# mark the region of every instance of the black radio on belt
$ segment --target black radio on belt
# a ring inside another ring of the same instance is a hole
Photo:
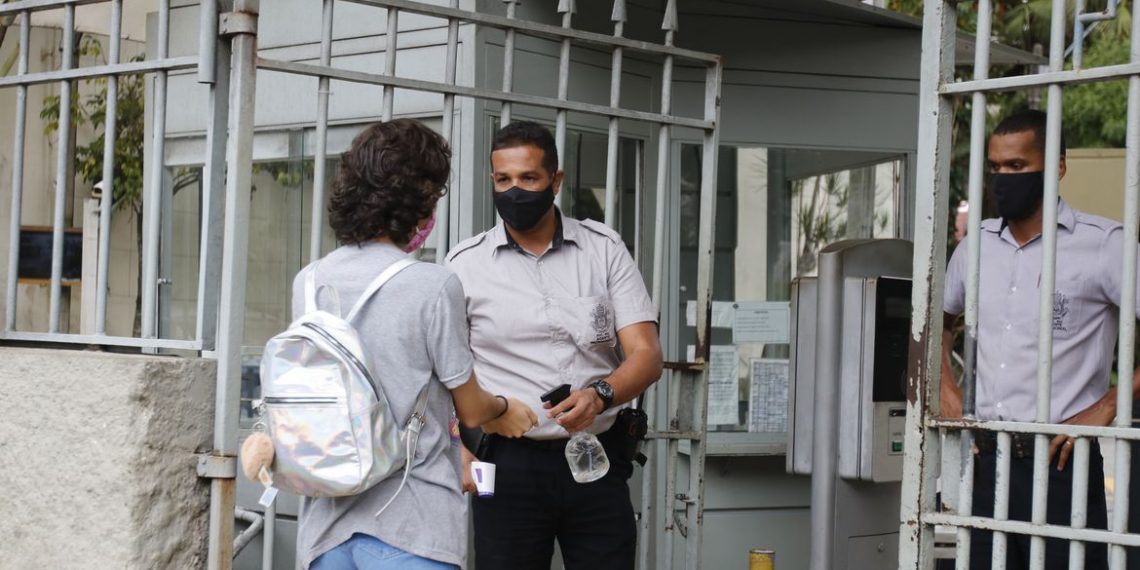
[[[640,450],[640,443],[644,440],[648,430],[648,421],[647,414],[640,408],[640,398],[637,406],[624,408],[618,412],[613,429],[622,434],[622,450],[624,457],[627,461],[635,461],[642,466],[646,465],[647,458]]]

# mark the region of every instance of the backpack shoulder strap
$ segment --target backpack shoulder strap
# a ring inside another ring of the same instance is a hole
[[[316,270],[320,262],[319,261],[310,266],[305,274],[304,285],[304,291],[305,313],[311,313],[317,310],[317,301]]]
[[[351,322],[363,308],[368,301],[384,284],[401,271],[417,263],[417,261],[409,257],[401,259],[393,263],[380,274],[365,290],[350,311],[345,317],[346,321]]]

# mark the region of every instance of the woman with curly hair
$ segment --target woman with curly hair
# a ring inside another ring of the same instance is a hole
[[[402,477],[392,476],[357,496],[334,498],[305,498],[298,536],[298,556],[304,567],[314,570],[369,569],[436,570],[464,566],[467,547],[467,503],[463,496],[458,431],[451,419],[510,437],[519,437],[538,422],[529,405],[485,392],[474,378],[464,294],[456,275],[436,264],[417,263],[397,274],[380,289],[353,323],[369,349],[377,375],[396,417],[409,417],[422,390],[429,390],[427,419],[405,489],[393,498]],[[390,265],[422,245],[433,227],[435,203],[444,195],[450,169],[450,151],[443,138],[416,120],[398,119],[372,125],[359,134],[341,160],[329,207],[329,220],[341,246],[300,272],[293,283],[293,315],[303,313],[305,276],[315,270],[319,307],[334,311],[353,306],[366,287]],[[246,472],[256,474],[260,466],[243,465]],[[380,516],[375,513],[393,499]]]

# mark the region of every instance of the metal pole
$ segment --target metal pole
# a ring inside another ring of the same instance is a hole
[[[73,88],[71,80],[63,80],[60,84],[60,96],[58,128],[59,137],[57,142],[56,179],[53,208],[53,241],[51,270],[49,332],[58,333],[60,329],[64,240],[65,208],[68,190],[71,186],[68,179],[71,171],[71,104]],[[61,69],[68,70],[74,68],[75,42],[74,36],[75,10],[74,4],[66,4],[65,11],[62,47],[63,56]]]
[[[1062,106],[1062,86],[1053,84],[1048,87],[1043,209],[1042,218],[1042,265],[1040,281],[1039,314],[1037,408],[1036,421],[1050,424],[1053,351],[1053,316],[1056,267],[1057,214]],[[1049,464],[1048,449],[1050,438],[1042,433],[1035,437],[1031,523],[1045,525],[1047,518]],[[1063,52],[1066,27],[1066,0],[1053,0],[1050,52],[1050,71],[1062,71],[1064,62]],[[1045,538],[1032,535],[1030,543],[1030,570],[1043,570],[1045,562]]]
[[[12,162],[12,189],[9,234],[8,269],[6,292],[5,332],[12,332],[16,329],[19,255],[23,186],[27,97],[28,89],[26,85],[18,85],[17,92],[14,143]],[[30,38],[30,12],[25,11],[20,14],[18,69],[18,76],[26,75],[28,71],[28,57]]]
[[[442,198],[437,207],[437,222],[434,229],[436,240],[436,257],[437,263],[443,264],[449,251],[450,215],[450,199],[452,193],[449,189],[449,194]],[[458,20],[454,18],[448,18],[448,34],[444,81],[449,84],[454,85],[456,81],[456,75],[458,51]],[[442,135],[453,147],[454,137],[454,110],[455,96],[451,94],[445,94],[444,99],[442,123]],[[450,4],[451,8],[458,8],[458,0],[451,0]],[[449,173],[449,181],[453,180]],[[453,162],[455,157],[453,152]]]
[[[965,369],[963,379],[963,416],[973,417],[975,412],[977,341],[981,235],[980,228],[983,199],[983,180],[985,160],[986,98],[984,93],[973,93],[972,106],[968,193],[967,270],[965,304]],[[974,457],[972,450],[973,432],[968,429],[960,432],[959,513],[969,516],[972,512]],[[974,69],[974,80],[988,78],[992,9],[991,0],[979,0],[978,9]],[[958,570],[969,570],[972,531],[966,528],[957,528],[956,563]]]
[[[504,55],[502,89],[503,93],[510,93],[513,87],[515,33],[514,28],[506,29],[504,44]],[[512,106],[511,102],[503,101],[501,107],[500,126],[504,127],[511,122]],[[507,4],[506,13],[507,19],[515,19],[518,0],[503,0]]]
[[[660,124],[658,134],[658,147],[655,213],[653,281],[653,299],[657,313],[661,314],[665,278],[664,269],[666,256],[665,245],[665,226],[666,204],[669,199],[669,181],[671,145],[669,125]],[[679,441],[671,438],[666,441],[665,474],[665,491],[660,508],[664,527],[664,561],[658,561],[658,565],[665,570],[673,570],[673,545],[676,528],[674,502],[676,491],[677,456],[679,452]],[[662,71],[661,114],[669,114],[671,110],[673,55],[665,55]],[[676,0],[668,0],[661,28],[665,31],[665,45],[673,46],[676,26]],[[673,424],[677,416],[678,388],[671,372],[664,376],[667,381],[668,402],[666,407],[668,423]]]
[[[934,511],[936,490],[935,473],[941,457],[938,431],[927,427],[926,420],[939,411],[939,383],[941,378],[943,297],[945,262],[945,237],[949,183],[950,128],[953,112],[950,101],[939,94],[940,88],[953,78],[956,32],[956,5],[943,1],[925,2],[922,40],[914,219],[928,221],[916,225],[914,241],[911,342],[907,379],[907,403],[904,470],[901,490],[899,568],[926,570],[933,569],[934,526],[923,519],[923,513]],[[830,570],[827,566],[812,564],[812,570]],[[817,543],[815,550],[828,549],[829,543]]]
[[[159,256],[161,241],[161,213],[165,155],[167,71],[157,71],[154,78],[154,104],[150,181],[144,189],[145,196],[143,201],[144,211],[143,268],[142,291],[142,312],[141,325],[143,338],[157,338],[157,292],[159,272]],[[157,59],[165,59],[168,55],[169,33],[169,0],[159,0]]]
[[[262,570],[274,570],[274,564],[275,532],[277,513],[277,503],[273,501],[266,509],[264,515],[262,562]]]
[[[619,121],[617,117],[611,117],[608,124],[607,161],[604,216],[606,225],[611,228],[617,228],[618,162],[620,140],[619,135]],[[623,49],[619,46],[613,49],[611,67],[611,76],[609,106],[614,107],[620,107],[620,101],[623,55]],[[614,23],[614,37],[623,37],[626,14],[624,2],[620,0],[615,0],[611,19]]]
[[[203,350],[212,350],[216,347],[223,242],[226,142],[229,110],[228,103],[230,80],[231,50],[228,42],[216,36],[213,41],[219,44],[215,50],[215,81],[210,86],[208,121],[206,135],[206,160],[202,172],[202,190],[199,267],[197,322],[196,327],[197,337],[202,343]]]
[[[1073,465],[1073,474],[1071,510],[1071,526],[1076,529],[1085,528],[1087,524],[1090,447],[1089,439],[1083,438],[1078,438],[1074,446]],[[1085,546],[1083,542],[1072,540],[1070,544],[1070,568],[1078,570],[1085,568]]]
[[[1011,435],[1007,432],[997,432],[997,448],[996,453],[997,463],[995,473],[995,495],[994,520],[1002,521],[1008,520],[1011,458]],[[994,531],[993,536],[991,565],[993,570],[1004,570],[1006,565],[1006,558],[1008,545],[1006,532]]]
[[[1121,289],[1121,297],[1119,313],[1119,344],[1116,428],[1132,428],[1133,383],[1135,360],[1134,344],[1136,332],[1137,240],[1140,233],[1140,76],[1129,76],[1129,86],[1127,106],[1126,157],[1126,177],[1124,193],[1124,206]],[[1114,532],[1123,533],[1128,532],[1129,504],[1131,481],[1131,441],[1116,438],[1114,442],[1115,458],[1113,519],[1110,526]],[[1140,20],[1133,14],[1130,56],[1133,63],[1140,63]],[[1110,550],[1112,568],[1123,568],[1127,560],[1127,549],[1114,545]]]
[[[561,43],[559,63],[557,96],[560,101],[568,101],[568,88],[571,42],[570,38],[564,38]],[[558,154],[558,169],[563,170],[565,162],[565,146],[567,134],[567,110],[558,108],[556,115],[555,141]],[[558,11],[562,16],[562,27],[569,30],[572,26],[572,21],[576,6],[575,0],[559,0]],[[562,192],[555,195],[555,203],[560,209],[562,205]]]
[[[117,128],[118,77],[107,77],[107,83],[102,181],[102,190],[100,195],[98,261],[96,295],[96,315],[95,322],[97,335],[106,335],[106,318],[109,274],[110,240],[112,217],[112,211],[114,207],[114,154]],[[111,7],[108,64],[118,64],[120,59],[122,12],[122,0],[112,0]]]
[[[236,457],[239,413],[241,346],[244,329],[244,314],[249,230],[248,225],[250,204],[253,130],[257,51],[256,44],[258,0],[235,0],[234,11],[223,16],[223,33],[232,36],[232,57],[228,131],[225,218],[217,356],[217,381],[215,411],[214,455],[232,459]],[[211,483],[209,570],[222,570],[230,568],[232,561],[234,494],[236,480],[232,478],[214,478]]]
[[[385,54],[385,74],[393,78],[396,74],[396,61],[398,49],[398,28],[399,10],[390,7],[387,12],[387,26]],[[383,87],[382,120],[387,121],[392,120],[394,103],[394,87],[387,85]]]
[[[326,76],[321,76],[318,81],[316,136],[314,155],[314,175],[311,214],[309,263],[321,258],[324,220],[325,215],[324,208],[326,189],[326,179],[328,112],[330,89],[330,79]],[[333,31],[334,0],[324,0],[322,14],[322,29],[320,53],[320,66],[331,67],[331,47]]]
[[[718,165],[720,104],[721,63],[708,65],[706,71],[704,108],[704,118],[714,123],[714,128],[705,131],[703,139],[698,247],[697,304],[697,336],[698,358],[706,364],[699,372],[693,372],[697,377],[693,385],[694,403],[692,431],[707,434],[707,400],[709,373],[709,357],[712,330],[710,321],[714,270],[717,169]],[[686,569],[697,570],[701,567],[702,552],[705,466],[707,443],[705,436],[691,442],[689,485],[689,500],[685,502],[688,519],[688,530],[686,554]]]
[[[215,84],[217,73],[216,63],[217,59],[218,20],[218,0],[200,0],[199,7],[200,15],[199,32],[199,50],[198,83]]]

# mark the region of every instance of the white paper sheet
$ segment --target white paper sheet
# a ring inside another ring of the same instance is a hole
[[[708,397],[708,411],[707,424],[712,425],[736,425],[739,421],[738,354],[735,346],[712,346],[710,351]]]
[[[790,302],[742,302],[736,304],[733,326],[733,344],[751,343],[784,344],[789,342],[790,332]]]
[[[752,358],[750,362],[750,379],[749,432],[786,432],[787,426],[788,386],[789,362],[785,359],[770,359]]]

